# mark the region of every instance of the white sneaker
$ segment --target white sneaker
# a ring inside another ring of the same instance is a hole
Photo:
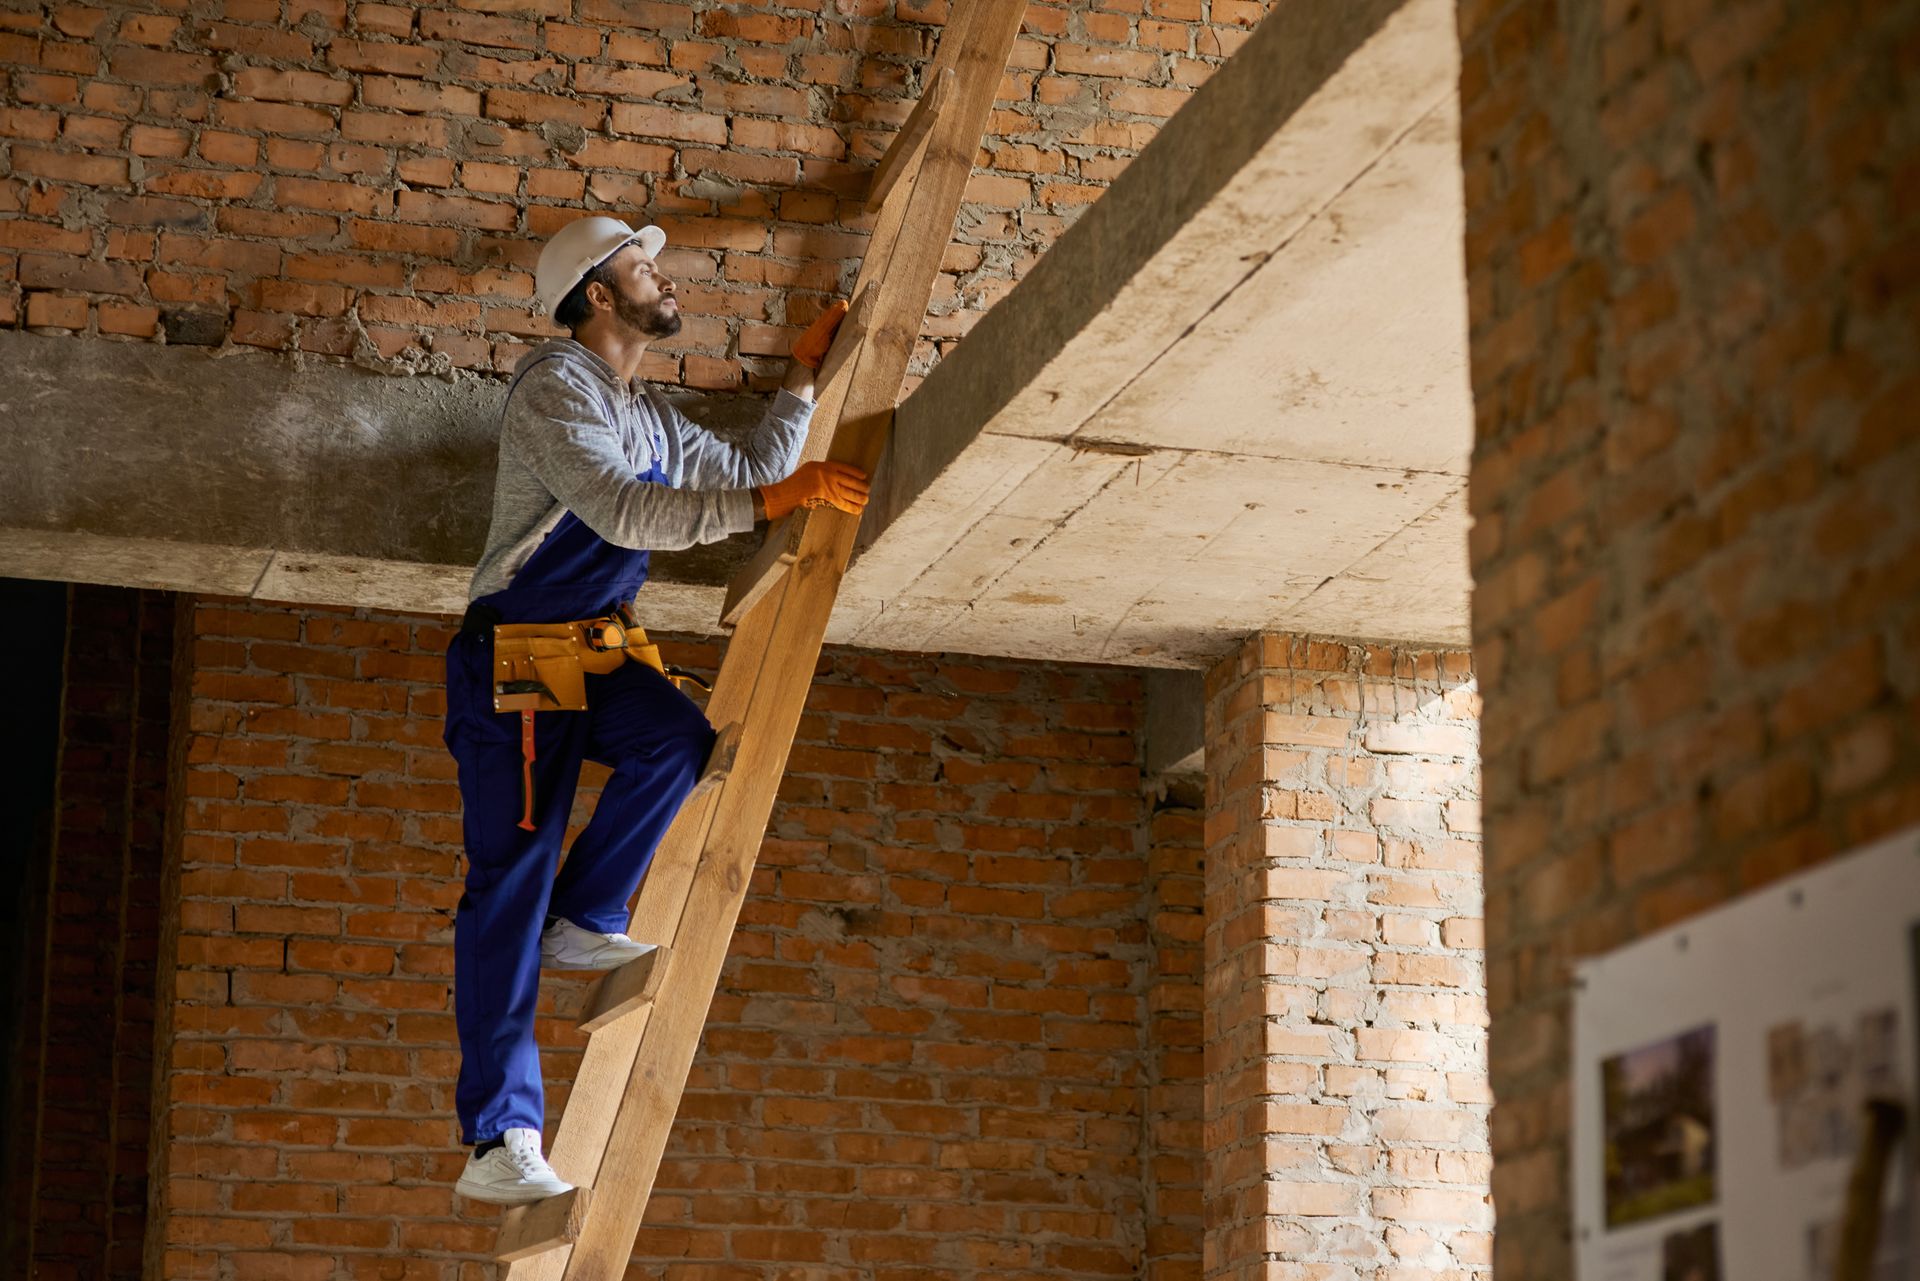
[[[649,954],[658,948],[655,944],[636,942],[624,933],[599,933],[582,928],[560,917],[541,936],[541,952],[544,968],[568,970],[609,970]]]
[[[520,1204],[539,1200],[571,1190],[572,1186],[559,1178],[541,1154],[540,1131],[529,1128],[508,1128],[502,1136],[504,1144],[484,1155],[471,1157],[456,1185],[456,1193],[475,1200],[499,1204]]]

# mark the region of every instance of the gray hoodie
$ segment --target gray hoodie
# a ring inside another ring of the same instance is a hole
[[[754,431],[736,445],[691,422],[657,390],[637,380],[625,385],[606,360],[572,339],[555,339],[531,351],[516,366],[516,382],[503,411],[494,505],[486,547],[469,589],[470,601],[504,588],[569,510],[605,541],[634,549],[675,550],[719,539],[752,527],[752,489],[788,476],[799,458],[814,405],[787,390],[780,391]],[[671,487],[638,480],[658,457]]]

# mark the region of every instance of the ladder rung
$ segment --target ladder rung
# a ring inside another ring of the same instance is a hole
[[[588,1034],[597,1031],[652,1002],[664,977],[671,949],[661,946],[640,957],[604,974],[589,988],[579,1025]]]
[[[802,508],[785,517],[769,531],[760,549],[729,583],[721,620],[723,626],[733,627],[780,581],[780,577],[795,559],[807,523],[808,511]]]
[[[510,1209],[502,1218],[496,1246],[496,1258],[504,1263],[532,1257],[574,1242],[578,1237],[590,1197],[590,1189],[583,1187],[576,1187],[564,1193]]]
[[[687,798],[689,802],[723,782],[730,774],[739,751],[742,726],[738,721],[729,723],[720,729],[706,765]]]
[[[876,167],[866,206],[868,212],[877,212],[892,190],[904,176],[916,174],[925,152],[925,145],[954,73],[949,67],[937,73]]]

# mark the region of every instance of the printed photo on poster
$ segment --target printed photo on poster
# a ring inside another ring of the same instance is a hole
[[[1848,1025],[1824,1020],[1814,1025],[1799,1019],[1774,1025],[1768,1032],[1768,1092],[1774,1107],[1779,1136],[1778,1159],[1781,1169],[1793,1170],[1817,1161],[1850,1158],[1859,1146],[1861,1106],[1868,1098],[1896,1093],[1895,1058],[1896,1010],[1886,1008],[1862,1013]]]
[[[1601,1066],[1605,1147],[1605,1218],[1610,1229],[1709,1204],[1715,1199],[1715,1125],[1714,1084],[1715,1028],[1709,1024],[1604,1060]]]
[[[1662,1240],[1661,1249],[1662,1260],[1661,1281],[1721,1281],[1718,1223],[1708,1223],[1672,1233]]]

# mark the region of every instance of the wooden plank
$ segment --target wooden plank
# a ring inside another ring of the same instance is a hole
[[[671,949],[660,945],[653,951],[604,974],[592,984],[586,996],[579,1026],[583,1032],[596,1033],[622,1017],[636,1012],[653,1001],[669,968]]]
[[[876,167],[866,204],[867,212],[877,212],[898,182],[916,173],[942,99],[949,93],[954,74],[950,68],[941,71],[934,77]]]
[[[671,972],[651,1008],[595,1185],[595,1202],[564,1268],[567,1281],[616,1281],[623,1275],[717,983],[857,529],[859,518],[822,508],[808,519],[799,554],[786,577],[745,614],[721,665],[709,716],[741,715],[743,743],[735,771],[717,793],[704,851],[686,891]],[[919,176],[901,207],[883,264],[870,252],[862,278],[878,285],[869,337],[861,343],[835,425],[831,455],[870,466],[881,445],[984,127],[1025,7],[1025,0],[978,0],[962,10],[972,17],[957,55],[954,104],[938,114]],[[959,33],[949,29],[941,53]]]
[[[877,291],[870,283],[856,289],[852,302],[817,373],[816,383],[819,388],[844,386],[843,377],[869,332],[870,319]]]
[[[731,772],[737,757],[742,729],[738,721],[725,724],[717,733],[716,740],[701,774],[690,791],[687,800],[691,801],[704,795],[724,781]]]
[[[729,582],[720,620],[723,627],[735,627],[750,608],[758,604],[786,572],[797,556],[809,509],[802,508],[791,513],[770,528],[759,551]]]
[[[915,201],[917,183],[895,188],[877,215],[853,290],[857,303],[867,303],[870,316],[878,304],[878,283],[885,277],[895,249],[906,231],[909,207],[927,208],[925,203]],[[850,351],[848,376],[821,382],[802,460],[815,461],[827,458],[845,404],[852,371],[869,344],[863,341]],[[956,66],[972,32],[978,4],[964,4],[950,10],[948,22],[928,78],[937,78],[944,69]],[[923,299],[920,314],[909,321],[916,337],[925,316]],[[903,379],[912,345],[898,363]],[[971,145],[978,151],[979,137],[976,133]],[[895,378],[892,393],[897,396],[899,380]],[[951,215],[942,221],[951,229]],[[970,178],[972,158],[966,160]],[[930,131],[930,145],[935,131]]]
[[[590,1188],[576,1186],[568,1192],[509,1209],[502,1217],[496,1248],[496,1259],[509,1263],[541,1256],[571,1244],[576,1240],[591,1200]]]
[[[736,627],[746,612],[759,602],[789,568],[796,556],[809,511],[803,508],[774,523],[757,554],[730,580],[720,620],[724,628]],[[868,321],[877,290],[871,282],[857,293],[818,374],[815,420],[842,402],[845,380],[868,332]]]

